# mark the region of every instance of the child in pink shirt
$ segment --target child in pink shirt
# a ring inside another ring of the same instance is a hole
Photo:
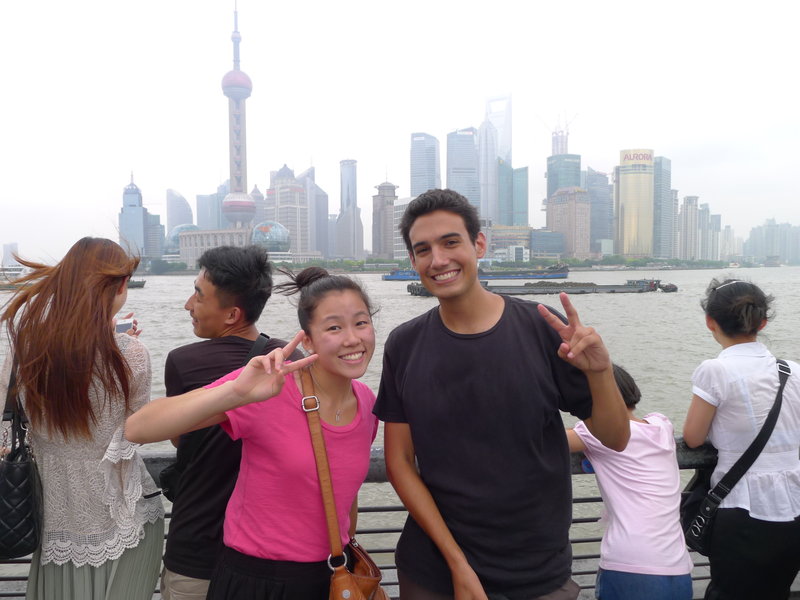
[[[567,434],[571,452],[583,451],[592,464],[605,505],[606,530],[601,543],[601,555],[595,593],[599,600],[690,600],[692,596],[691,571],[693,565],[687,551],[679,519],[680,482],[672,423],[661,413],[649,413],[642,420],[633,413],[641,395],[633,378],[621,367],[614,365],[614,376],[629,412],[631,436],[627,446],[621,453],[611,450],[601,444],[581,420]]]

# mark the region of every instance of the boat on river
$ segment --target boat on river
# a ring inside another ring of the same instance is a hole
[[[128,279],[127,285],[128,289],[135,289],[144,288],[146,281],[147,280],[142,279],[136,280],[132,279]]]
[[[641,293],[661,291],[666,292],[676,292],[678,288],[673,284],[663,284],[657,279],[629,279],[623,284],[599,284],[588,282],[563,282],[547,281],[527,282],[521,285],[489,285],[487,281],[482,280],[481,284],[488,290],[498,294],[511,295],[556,294],[563,292],[571,294],[618,293]],[[415,282],[407,285],[407,291],[414,296],[433,296],[421,283]]]
[[[568,277],[569,271],[568,265],[561,264],[541,269],[531,269],[485,270],[479,269],[478,275],[481,280],[530,279],[564,279]],[[390,273],[382,275],[382,280],[387,281],[419,281],[419,275],[414,269],[393,269]]]

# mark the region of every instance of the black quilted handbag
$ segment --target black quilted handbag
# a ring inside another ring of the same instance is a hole
[[[24,412],[15,389],[15,362],[9,384],[3,420],[10,421],[10,431],[4,427],[3,436],[3,455],[0,460],[0,559],[5,560],[25,556],[35,551],[40,545],[43,519],[42,506],[42,489],[39,475],[29,443],[26,437],[27,432]],[[8,445],[9,432],[11,441]]]

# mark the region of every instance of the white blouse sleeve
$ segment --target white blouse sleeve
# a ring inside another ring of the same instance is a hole
[[[692,392],[696,395],[715,407],[719,407],[724,395],[722,387],[725,381],[725,369],[718,359],[709,359],[702,362],[695,370],[692,376]]]

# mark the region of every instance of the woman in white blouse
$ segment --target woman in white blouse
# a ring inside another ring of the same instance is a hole
[[[785,387],[781,409],[776,425],[763,451],[721,504],[712,535],[710,556],[711,578],[705,597],[709,600],[723,599],[774,600],[788,598],[790,587],[800,567],[800,365],[788,360],[792,372]],[[752,283],[728,279],[721,282],[713,279],[702,302],[708,328],[722,349],[717,358],[703,361],[692,376],[693,396],[684,427],[684,439],[691,448],[701,445],[707,438],[718,449],[718,461],[710,482],[715,485],[743,453],[759,432],[775,400],[778,387],[776,357],[756,338],[771,317],[770,305],[773,299]]]
[[[33,271],[23,279],[28,285],[19,288],[2,313],[18,363],[17,383],[31,426],[33,447],[42,480],[44,499],[44,524],[41,547],[33,556],[27,590],[28,600],[143,600],[152,598],[159,569],[163,543],[163,508],[157,489],[134,445],[123,438],[125,418],[149,401],[151,372],[149,353],[135,335],[116,334],[111,320],[127,299],[127,282],[140,261],[127,255],[119,245],[107,239],[82,238],[55,267],[20,260]],[[7,386],[11,360],[9,356],[0,385]]]

